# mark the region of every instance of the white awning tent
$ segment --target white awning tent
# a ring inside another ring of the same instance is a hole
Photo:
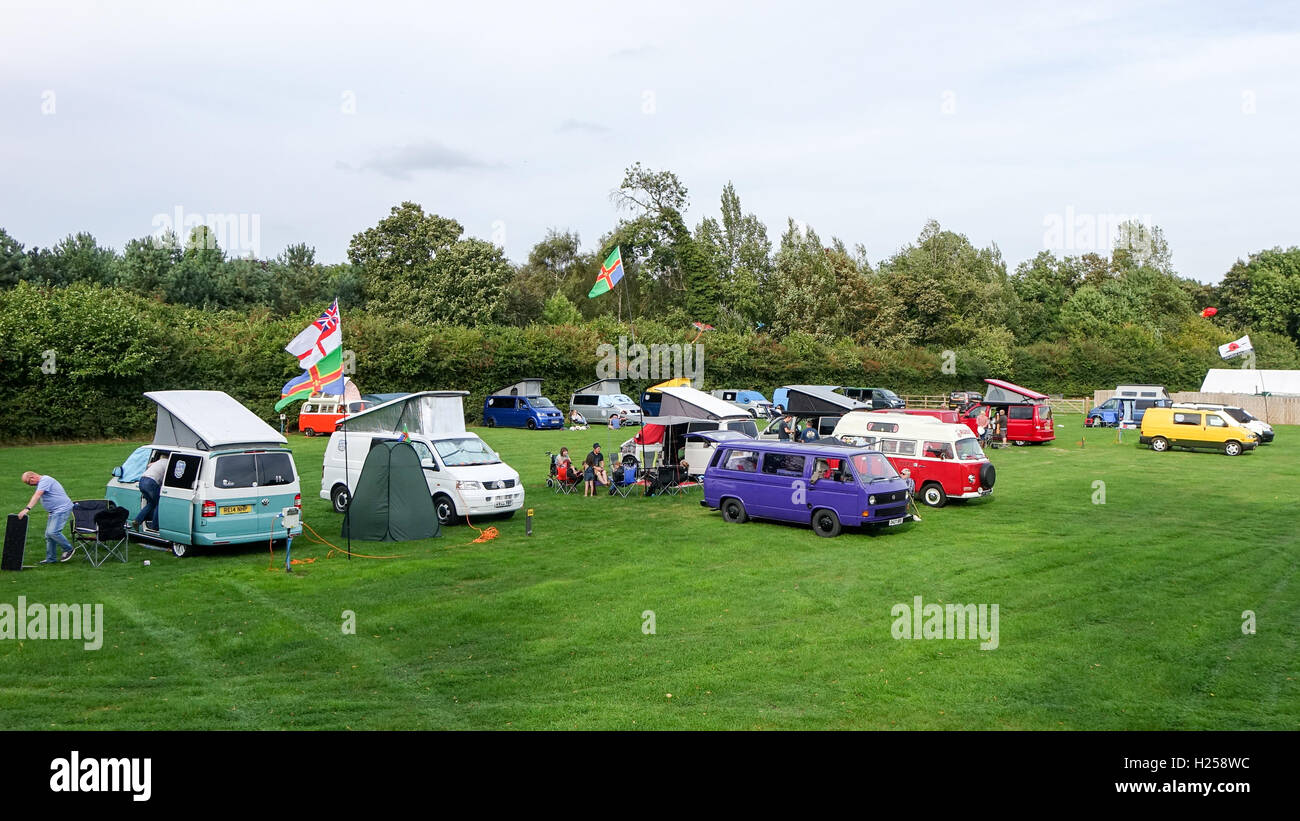
[[[1290,395],[1300,395],[1300,370],[1269,370],[1230,368],[1217,368],[1208,370],[1201,388],[1202,393],[1229,393],[1253,395],[1269,394],[1281,396]]]
[[[425,391],[400,397],[348,416],[338,423],[338,429],[353,432],[399,433],[405,431],[412,434],[441,435],[466,432],[462,397],[469,395],[467,391]]]
[[[659,387],[663,398],[660,408],[660,417],[648,417],[646,421],[662,424],[661,417],[681,416],[696,419],[718,420],[735,418],[752,419],[752,415],[738,406],[691,387]]]
[[[144,396],[157,404],[156,430],[153,445],[208,450],[234,446],[248,447],[262,446],[273,447],[285,445],[287,441],[285,437],[231,396],[221,391],[180,390],[147,392]]]

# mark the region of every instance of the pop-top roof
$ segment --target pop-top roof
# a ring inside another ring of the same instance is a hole
[[[541,387],[543,381],[539,378],[531,378],[521,380],[513,384],[494,391],[491,395],[504,395],[530,397],[535,396],[539,397],[542,396]]]
[[[465,432],[463,397],[468,395],[468,391],[424,391],[403,396],[347,416],[338,423],[338,428],[350,432],[370,432],[399,433],[405,431],[412,434],[439,435]]]
[[[286,438],[234,398],[221,391],[189,390],[146,392],[145,396],[157,404],[156,430],[153,444],[204,450],[233,446],[279,446],[287,443]]]
[[[733,403],[722,400],[702,391],[689,387],[661,387],[660,391],[663,397],[660,409],[662,415],[671,416],[677,415],[703,419],[717,420],[740,417],[748,419],[752,418],[748,412]]]
[[[573,393],[578,394],[618,394],[622,393],[620,380],[616,379],[601,379],[580,388]]]
[[[997,379],[987,378],[983,380],[990,386],[984,397],[984,403],[989,404],[1020,404],[1048,399],[1047,395],[1021,387],[1012,383]]]
[[[871,408],[868,404],[855,400],[838,393],[826,386],[810,385],[789,385],[784,387],[787,393],[785,409],[788,413],[814,415],[835,415],[861,408]]]

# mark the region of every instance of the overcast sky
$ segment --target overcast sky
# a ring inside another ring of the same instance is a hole
[[[17,3],[5,0],[0,12],[0,147],[4,157],[0,225],[30,249],[84,229],[115,249],[181,215],[246,215],[244,243],[271,257],[295,241],[315,246],[320,261],[343,261],[349,239],[405,199],[463,223],[468,234],[497,242],[518,262],[549,227],[576,230],[591,248],[618,218],[608,196],[632,161],[676,172],[691,191],[690,224],[717,212],[720,187],[733,180],[744,207],[764,219],[775,244],[790,217],[866,249],[873,264],[915,239],[928,217],[982,245],[996,241],[1010,267],[1044,249],[1051,221],[1071,221],[1056,251],[1089,251],[1093,227],[1132,214],[1163,227],[1181,274],[1216,282],[1235,259],[1262,248],[1300,244],[1300,14],[1293,3],[1178,3],[1024,4],[778,3],[359,3]]]

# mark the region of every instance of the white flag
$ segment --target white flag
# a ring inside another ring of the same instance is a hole
[[[1248,334],[1235,341],[1219,346],[1220,357],[1226,360],[1247,354],[1253,351],[1253,347]]]
[[[336,299],[328,309],[319,318],[300,333],[284,349],[295,356],[303,369],[309,369],[327,355],[341,345],[341,319]]]

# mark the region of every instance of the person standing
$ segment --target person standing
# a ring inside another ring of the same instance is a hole
[[[600,484],[608,484],[603,464],[603,455],[600,450],[600,443],[593,443],[593,448],[584,461],[584,496],[595,496],[595,486],[598,480]]]
[[[777,433],[778,441],[790,441],[792,434],[792,426],[794,423],[794,415],[787,413],[782,419],[777,428]]]
[[[820,436],[814,424],[814,420],[810,419],[806,421],[806,426],[803,430],[800,436],[799,441],[803,443],[809,443],[818,441]]]
[[[20,518],[25,518],[39,500],[49,515],[45,530],[46,556],[40,563],[47,564],[71,559],[75,552],[71,544],[62,532],[72,512],[73,504],[60,483],[51,476],[43,476],[31,471],[23,472],[22,481],[26,484],[37,488],[27,505],[17,514]],[[58,554],[58,548],[62,548],[62,555]]]
[[[159,455],[149,465],[139,479],[139,488],[143,498],[143,504],[140,511],[132,522],[132,527],[138,530],[141,523],[147,520],[149,528],[154,531],[158,531],[158,507],[161,487],[161,483],[164,479],[168,460],[165,456]]]

